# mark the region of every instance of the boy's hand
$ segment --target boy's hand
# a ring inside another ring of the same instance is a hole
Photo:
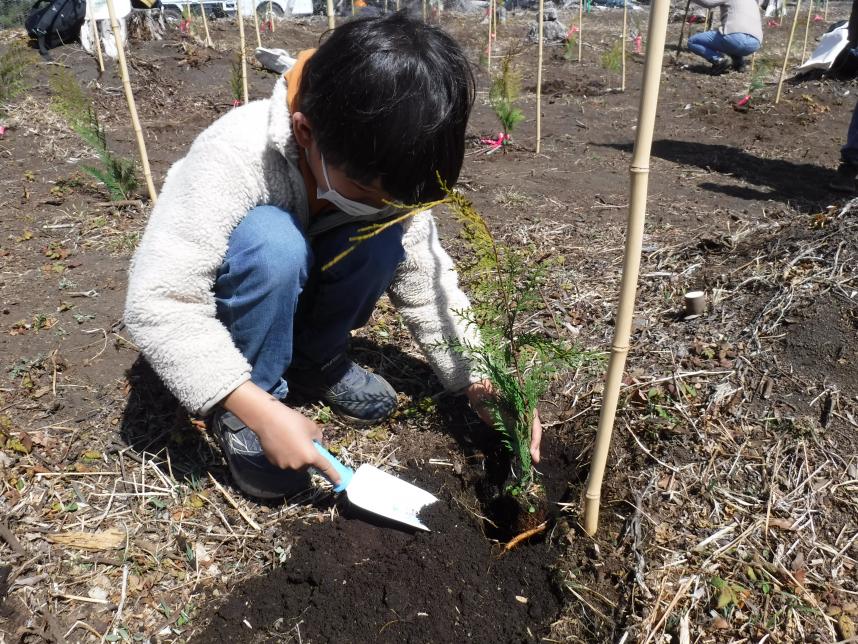
[[[490,411],[484,401],[494,395],[492,386],[490,381],[486,379],[472,384],[465,388],[464,392],[468,399],[471,406],[485,424],[493,426],[494,422]],[[541,422],[539,418],[538,411],[535,411],[531,433],[531,439],[530,452],[535,464],[540,462],[540,447],[542,432]]]
[[[299,412],[285,405],[248,380],[235,390],[224,400],[224,407],[238,417],[257,435],[266,458],[274,465],[283,469],[292,469],[299,470],[312,466],[337,486],[341,477],[325,458],[314,448],[313,441],[322,439],[322,429],[314,422]]]

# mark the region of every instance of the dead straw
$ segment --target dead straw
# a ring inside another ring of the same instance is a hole
[[[798,20],[801,3],[801,0],[796,0],[795,12],[785,52],[784,59],[776,91],[775,104],[778,104],[782,93],[782,87],[784,82],[794,36]]]
[[[111,25],[115,40],[122,82],[137,143],[144,175],[150,199],[154,206],[157,200],[157,194],[152,177],[145,143],[130,82],[120,27],[116,15],[113,0],[107,0],[107,4]]]
[[[619,304],[596,440],[585,494],[584,529],[592,536],[597,530],[601,489],[625,363],[629,348],[629,342],[640,263],[647,194],[650,156],[658,97],[669,9],[669,0],[654,0],[648,30],[648,46],[646,51],[637,131],[630,171],[630,197],[624,260]]]

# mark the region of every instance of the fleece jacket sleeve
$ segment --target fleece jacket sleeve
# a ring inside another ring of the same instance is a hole
[[[470,308],[468,298],[458,285],[458,277],[452,260],[440,244],[434,219],[429,211],[414,216],[403,238],[405,257],[398,268],[388,292],[392,302],[396,306],[413,337],[424,353],[438,378],[447,391],[458,391],[482,377],[472,369],[471,361],[450,346],[451,340],[474,346],[480,342],[477,329],[463,321],[460,313]]]
[[[241,107],[246,113],[225,116],[197,139],[186,157],[171,169],[132,262],[125,308],[125,321],[134,341],[166,385],[189,410],[203,414],[250,377],[251,367],[235,345],[228,331],[217,319],[213,287],[217,271],[225,255],[230,234],[242,217],[264,199],[262,154],[252,151],[265,149],[264,129],[259,134],[237,127],[239,117],[251,122],[265,122],[267,115],[264,102]]]

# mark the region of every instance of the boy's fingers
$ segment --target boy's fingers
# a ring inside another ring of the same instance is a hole
[[[311,465],[316,469],[327,479],[336,486],[341,482],[341,478],[339,474],[329,461],[316,451],[316,456]]]

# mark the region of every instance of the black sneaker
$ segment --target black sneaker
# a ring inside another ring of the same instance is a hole
[[[324,401],[340,416],[356,424],[366,425],[378,423],[390,416],[396,408],[397,402],[396,392],[384,378],[363,368],[346,358],[342,358],[320,369],[290,368],[286,376],[290,390],[304,397]]]
[[[724,73],[728,70],[731,65],[731,61],[727,56],[723,56],[712,63],[711,72],[712,75],[719,75]]]
[[[304,471],[284,470],[274,465],[266,458],[256,434],[234,415],[222,409],[218,409],[213,415],[211,425],[214,434],[223,451],[235,484],[247,495],[263,499],[277,499],[293,495],[310,488],[309,475]]]
[[[731,61],[732,63],[732,69],[737,72],[744,72],[746,68],[746,62],[744,57],[732,57]]]
[[[858,167],[842,161],[836,172],[835,177],[829,184],[829,188],[836,191],[846,193],[856,193],[856,176],[858,176]]]

